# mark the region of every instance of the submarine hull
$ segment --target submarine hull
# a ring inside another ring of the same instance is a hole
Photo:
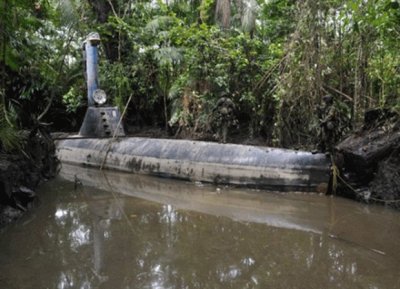
[[[230,144],[222,144],[210,142],[199,141],[127,137],[114,140],[107,138],[70,138],[56,141],[58,159],[63,163],[127,172],[211,183],[247,186],[285,191],[320,191],[326,189],[329,178],[329,160],[322,154],[312,154],[308,152],[265,147]]]

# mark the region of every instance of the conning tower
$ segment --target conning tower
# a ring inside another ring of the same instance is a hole
[[[88,107],[78,135],[85,137],[102,137],[123,136],[125,135],[124,129],[122,124],[120,121],[121,116],[119,108],[107,105],[107,97],[105,92],[99,88],[98,71],[98,46],[100,43],[100,37],[98,33],[92,32],[87,37],[83,46],[83,53],[85,61],[85,72],[87,83],[87,95]]]

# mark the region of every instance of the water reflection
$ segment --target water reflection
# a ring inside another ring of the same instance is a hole
[[[358,204],[347,202],[336,203],[330,199],[294,195],[261,197],[257,194],[228,190],[216,191],[214,187],[207,186],[197,187],[160,181],[155,185],[147,179],[130,183],[118,175],[98,183],[110,187],[108,192],[86,185],[90,181],[96,181],[93,171],[88,180],[82,179],[84,186],[74,192],[72,183],[60,180],[49,184],[42,194],[43,205],[20,223],[0,234],[0,288],[230,288],[395,288],[400,286],[398,274],[400,251],[396,243],[400,235],[399,214],[382,208],[369,207],[368,211]],[[117,194],[116,188],[128,193],[141,195],[147,198],[136,198]],[[160,204],[145,199],[159,199]],[[370,248],[376,248],[386,253],[378,253]],[[351,233],[358,227],[361,234]]]

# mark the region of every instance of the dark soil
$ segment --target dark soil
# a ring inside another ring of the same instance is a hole
[[[337,153],[343,160],[343,164],[341,168],[343,179],[339,193],[346,196],[363,200],[369,202],[376,202],[391,206],[396,208],[400,208],[400,116],[392,111],[376,109],[366,113],[364,127],[359,131],[349,136],[336,147]]]
[[[55,147],[53,142],[47,133],[38,129],[31,132],[23,132],[23,147],[12,152],[0,152],[0,228],[19,217],[32,206],[32,204],[36,197],[35,190],[40,183],[50,178],[54,177],[57,171],[58,162],[55,156]]]
[[[392,152],[392,153],[388,158],[383,161],[379,163],[377,171],[375,176],[370,184],[369,184],[372,196],[375,199],[382,200],[388,204],[398,207],[400,207],[400,146]]]

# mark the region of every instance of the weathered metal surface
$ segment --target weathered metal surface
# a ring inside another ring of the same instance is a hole
[[[262,147],[183,140],[155,139],[130,137],[116,140],[106,139],[68,139],[57,142],[58,156],[61,162],[85,166],[100,167],[104,161],[104,168],[121,171],[198,181],[226,184],[242,185],[287,190],[315,191],[319,188],[326,187],[329,177],[329,162],[323,154],[313,154],[306,152]]]
[[[114,135],[119,136],[125,136],[124,130],[122,124],[118,125],[121,116],[118,107],[88,107],[86,112],[85,117],[80,129],[79,134],[80,136],[91,137],[109,137]]]
[[[93,97],[93,93],[98,87],[98,45],[100,41],[99,35],[96,33],[92,33],[88,35],[88,36],[84,44],[85,51],[86,65],[86,70],[88,97],[88,106],[94,106],[95,103]]]

